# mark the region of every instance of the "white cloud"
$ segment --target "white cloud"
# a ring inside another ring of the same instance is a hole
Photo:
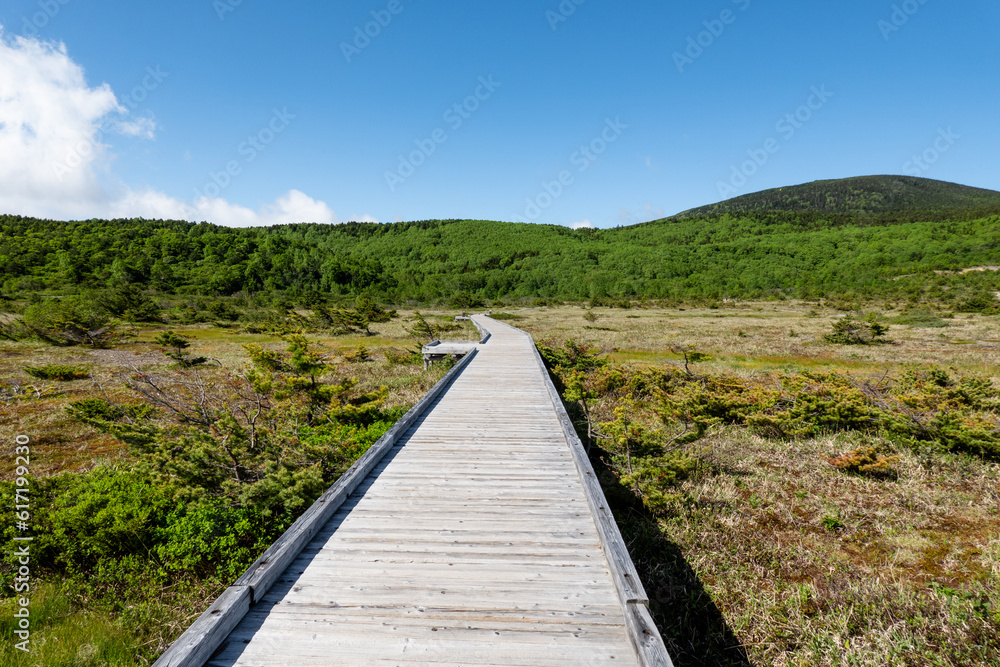
[[[324,224],[337,224],[341,222],[334,212],[323,202],[314,199],[297,190],[291,190],[271,204],[265,205],[256,210],[233,204],[224,199],[203,197],[191,204],[177,200],[162,193],[151,190],[140,192],[130,190],[121,198],[113,203],[111,217],[140,217],[156,219],[176,219],[194,221],[204,220],[231,227],[269,226],[302,222],[314,222]]]
[[[151,188],[131,188],[112,171],[113,156],[105,135],[113,133],[145,140],[155,139],[156,124],[153,118],[132,116],[106,83],[92,88],[87,82],[83,68],[71,59],[64,44],[56,44],[18,36],[9,39],[0,28],[0,212],[60,219],[115,218],[141,217],[198,221],[206,220],[228,226],[264,226],[296,222],[315,222],[333,224],[340,221],[328,205],[294,189],[272,202],[253,210],[221,199],[203,198],[193,202],[182,201]]]
[[[592,222],[588,219],[584,219],[584,220],[576,222],[570,224],[569,227],[575,230],[585,228],[594,228]]]
[[[122,120],[115,123],[114,128],[120,133],[129,136],[138,137],[151,140],[155,138],[155,131],[156,127],[155,122],[150,118],[139,118],[134,120]]]
[[[95,166],[107,162],[107,146],[101,143],[99,133],[100,121],[110,114],[124,111],[107,85],[91,89],[85,82],[82,69],[69,58],[63,45],[54,45],[19,37],[10,42],[0,33],[0,143],[0,205],[11,212],[40,212],[40,208],[71,208],[96,203],[101,199],[102,189]],[[68,159],[77,165],[74,169],[66,165]]]
[[[325,224],[335,224],[340,222],[333,211],[323,202],[315,200],[297,190],[292,190],[276,200],[274,204],[264,207],[261,214],[261,222],[266,225],[282,224],[296,222],[315,222]]]

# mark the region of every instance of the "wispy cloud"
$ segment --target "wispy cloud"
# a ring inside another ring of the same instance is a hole
[[[89,85],[82,67],[71,59],[64,44],[17,36],[8,38],[0,25],[0,148],[0,212],[60,219],[136,217],[209,221],[228,226],[260,226],[296,222],[336,223],[341,221],[328,205],[294,189],[256,211],[219,198],[203,197],[195,201],[183,201],[154,189],[129,187],[113,170],[114,157],[106,135],[115,134],[145,141],[155,140],[157,125],[151,115],[136,116],[118,99],[109,84]]]

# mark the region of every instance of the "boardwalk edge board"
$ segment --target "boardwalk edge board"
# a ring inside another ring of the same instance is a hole
[[[648,609],[648,598],[586,452],[530,334],[525,333],[532,341],[532,345],[553,405],[576,464],[598,531],[605,556],[623,608],[629,639],[642,667],[674,667],[671,659]]]
[[[479,322],[472,318],[472,322],[474,326],[475,326],[481,337],[478,344],[484,344],[488,342],[492,335],[490,331],[481,326]]]
[[[246,615],[254,603],[262,598],[283,572],[406,431],[411,426],[476,355],[475,349],[462,358],[450,371],[311,506],[231,587],[227,588],[205,612],[159,657],[152,667],[202,667],[216,652],[230,633]]]
[[[223,641],[249,611],[251,604],[251,592],[248,586],[238,586],[234,585],[223,592],[208,609],[154,664],[159,667],[199,667],[208,661],[221,645]]]

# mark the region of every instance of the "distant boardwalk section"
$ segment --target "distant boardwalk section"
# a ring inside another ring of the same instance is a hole
[[[481,315],[473,319],[493,336],[466,357],[437,396],[430,400],[325,522],[271,578],[273,584],[252,589],[223,634],[210,639],[212,618],[200,619],[158,664],[207,664],[215,667],[329,665],[445,665],[486,666],[671,665],[646,608],[646,599],[590,467],[527,334]],[[182,645],[207,641],[204,659]]]

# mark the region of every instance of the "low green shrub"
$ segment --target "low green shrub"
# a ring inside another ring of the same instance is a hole
[[[184,352],[190,345],[189,339],[172,331],[168,331],[160,334],[155,338],[154,342],[162,347],[163,353],[169,358],[173,359],[182,367],[189,368],[201,365],[207,363],[208,359],[205,357],[191,357]]]
[[[916,328],[943,328],[948,326],[948,323],[935,312],[927,308],[912,308],[904,311],[899,315],[890,319],[894,323],[901,324]]]
[[[132,338],[132,332],[119,327],[102,308],[87,299],[49,299],[27,306],[22,318],[5,323],[0,323],[0,338],[15,340],[36,339],[52,345],[62,346],[89,345],[96,348],[108,348]]]
[[[371,332],[369,327],[371,320],[360,311],[316,306],[313,309],[313,319],[316,324],[316,330],[324,330],[333,335],[345,335],[361,333],[370,334]]]
[[[397,311],[393,310],[388,310],[380,304],[370,295],[363,294],[356,299],[355,311],[372,323],[383,323],[388,322],[392,319],[398,317]]]
[[[412,350],[399,350],[394,348],[390,348],[383,350],[383,355],[388,363],[394,365],[421,364],[423,361],[422,349],[418,347]]]
[[[367,346],[362,344],[353,349],[343,353],[344,360],[350,363],[363,363],[371,360],[371,356]]]
[[[438,329],[425,318],[419,311],[415,311],[411,320],[413,326],[405,329],[410,336],[417,339],[425,342],[429,342],[435,339]]]
[[[157,322],[161,320],[162,314],[161,310],[140,285],[132,283],[117,284],[109,289],[91,295],[90,299],[107,314],[114,317],[119,317],[128,322]]]
[[[599,349],[586,343],[582,343],[572,340],[567,340],[560,346],[553,340],[539,342],[537,346],[539,352],[546,364],[550,369],[558,372],[562,370],[567,372],[572,370],[589,371],[601,367],[608,363],[607,359],[599,358],[603,352]]]
[[[685,478],[697,467],[698,460],[683,450],[684,445],[701,437],[706,427],[704,420],[698,419],[695,431],[686,430],[678,435],[635,418],[644,411],[632,394],[623,394],[630,388],[642,391],[645,400],[655,395],[666,401],[662,387],[672,386],[677,377],[683,375],[680,371],[659,369],[637,372],[610,365],[605,359],[598,359],[598,350],[571,340],[558,347],[551,342],[537,346],[543,358],[554,373],[564,401],[580,409],[586,432],[581,434],[591,452],[591,443],[598,439],[608,454],[621,492],[639,499],[645,508],[656,515],[665,515],[675,506],[678,496],[672,489],[681,480]],[[592,421],[592,401],[608,397],[616,398],[615,419],[594,425]],[[677,420],[661,415],[666,426],[671,428]]]
[[[83,583],[91,594],[133,597],[152,583],[164,585],[188,575],[232,580],[249,566],[290,521],[288,516],[269,523],[261,519],[262,509],[253,503],[235,506],[218,497],[202,497],[187,501],[179,486],[153,477],[141,470],[116,467],[98,467],[85,473],[66,473],[49,478],[32,480],[35,496],[33,522],[35,537],[32,553],[39,574],[46,573]],[[9,541],[16,535],[8,528],[5,537]]]
[[[107,422],[142,421],[151,418],[155,413],[155,408],[145,403],[136,403],[121,405],[113,404],[104,399],[96,398],[90,398],[72,402],[67,408],[68,413],[75,418],[82,421],[95,420],[102,420]]]
[[[24,369],[27,374],[37,379],[46,380],[70,381],[88,378],[90,374],[86,366],[53,365],[47,365],[38,367],[25,367]]]
[[[592,365],[586,346],[569,341],[561,348],[538,346],[564,389],[573,383],[575,393],[590,392],[599,399],[643,401],[681,444],[701,439],[715,423],[747,426],[761,436],[773,439],[796,439],[843,431],[882,435],[917,452],[961,452],[989,460],[1000,460],[1000,390],[989,379],[971,376],[955,377],[943,369],[912,369],[895,378],[885,377],[873,385],[843,373],[802,372],[759,379],[711,375],[698,375],[673,367],[636,370],[614,365]]]
[[[879,322],[877,317],[873,312],[863,320],[859,320],[850,314],[835,321],[832,326],[832,332],[824,336],[824,340],[831,343],[847,345],[867,345],[888,342],[885,337],[890,327]]]
[[[958,303],[956,310],[963,313],[995,314],[1000,311],[1000,303],[994,291],[987,289],[981,289],[974,292]]]
[[[897,473],[891,466],[899,461],[900,456],[887,456],[879,454],[877,448],[870,446],[864,446],[851,451],[826,458],[830,465],[838,470],[849,473],[873,477],[894,477]]]

